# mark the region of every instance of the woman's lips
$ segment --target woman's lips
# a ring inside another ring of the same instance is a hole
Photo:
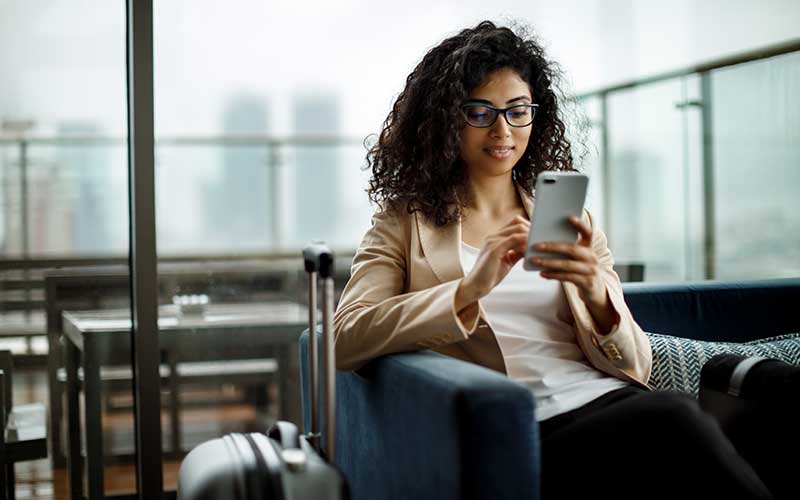
[[[484,148],[483,151],[493,158],[499,160],[506,159],[510,157],[514,148],[513,146],[504,146],[500,147],[492,147]]]

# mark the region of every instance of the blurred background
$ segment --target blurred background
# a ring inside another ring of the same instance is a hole
[[[180,297],[203,296],[218,313],[251,315],[262,328],[296,328],[304,322],[306,284],[300,271],[299,250],[311,239],[325,240],[338,252],[338,289],[346,283],[350,259],[370,221],[372,209],[366,197],[365,138],[378,132],[407,76],[426,51],[447,36],[484,19],[527,24],[566,73],[566,90],[585,119],[570,121],[571,135],[588,137],[588,148],[580,166],[591,176],[588,207],[606,233],[623,279],[653,281],[719,280],[797,277],[800,271],[800,109],[794,101],[800,93],[800,4],[795,0],[679,0],[658,3],[629,0],[499,1],[375,2],[356,0],[329,2],[171,0],[154,4],[154,48],[156,219],[161,316],[181,318]],[[16,374],[13,391],[17,401],[46,405],[47,458],[16,469],[18,498],[67,498],[67,454],[65,329],[85,334],[81,319],[130,314],[126,43],[126,2],[102,0],[0,0],[0,348],[13,352]],[[215,339],[190,356],[164,341],[164,470],[168,489],[180,457],[196,443],[231,430],[262,429],[277,418],[298,419],[293,344],[265,343],[263,351],[237,352]],[[124,356],[100,360],[101,406],[104,463],[106,494],[135,492],[131,463],[133,424],[129,366]],[[258,306],[277,303],[280,318]]]

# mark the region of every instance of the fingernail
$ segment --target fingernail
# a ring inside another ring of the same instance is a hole
[[[543,243],[538,243],[540,244],[535,244],[533,247],[534,250],[540,250],[538,251],[545,250],[547,247],[547,245]]]

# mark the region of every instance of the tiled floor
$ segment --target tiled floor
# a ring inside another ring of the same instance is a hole
[[[181,420],[183,448],[188,449],[203,441],[234,431],[264,431],[274,419],[274,407],[270,406],[267,415],[258,415],[253,405],[244,403],[228,403],[222,405],[216,404],[192,407],[184,410]],[[68,499],[67,468],[54,468],[49,459],[15,464],[16,499]],[[103,414],[104,443],[115,453],[133,451],[133,419],[130,410],[117,410]],[[45,370],[17,369],[14,373],[14,404],[47,401],[47,384]],[[135,466],[131,463],[114,463],[112,458],[105,467],[105,487],[107,495],[135,493]],[[231,387],[206,388],[184,393],[184,399],[203,397],[206,401],[231,400],[238,395],[241,401],[241,392]],[[164,460],[164,490],[175,490],[180,462]],[[162,432],[165,444],[169,442],[169,420],[166,412],[162,419]],[[118,394],[113,401],[123,407],[130,399],[130,394]],[[275,387],[271,387],[269,401],[276,401]]]

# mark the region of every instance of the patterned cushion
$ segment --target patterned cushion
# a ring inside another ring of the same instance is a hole
[[[793,364],[800,365],[800,333],[789,334],[743,343],[731,343],[694,340],[654,333],[647,333],[651,343],[653,352],[653,367],[649,384],[657,389],[676,390],[698,396],[700,372],[705,362],[716,354],[731,353],[746,356],[761,356],[784,361]]]

